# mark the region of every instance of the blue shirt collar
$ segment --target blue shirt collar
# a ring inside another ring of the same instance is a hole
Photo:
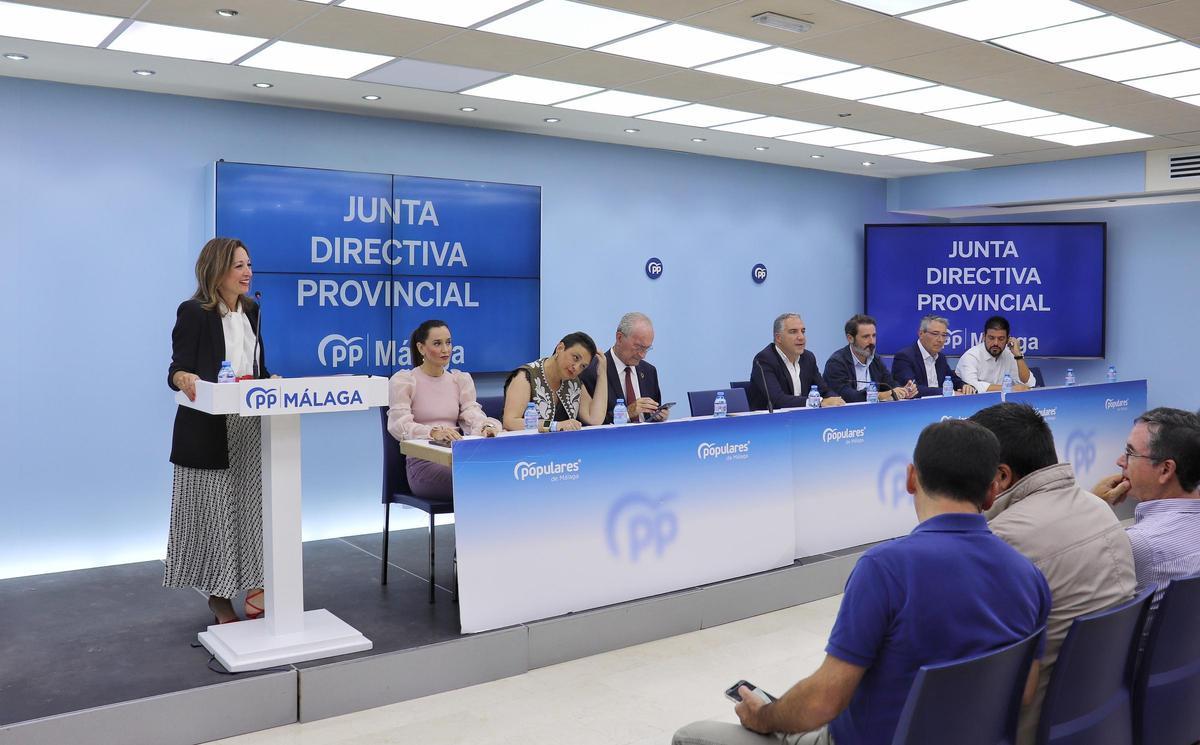
[[[912,532],[914,534],[920,532],[990,532],[984,514],[956,513],[946,513],[931,517],[917,525]]]

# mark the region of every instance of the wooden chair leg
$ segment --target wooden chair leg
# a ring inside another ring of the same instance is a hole
[[[385,514],[385,518],[383,530],[382,547],[381,585],[387,585],[388,575],[389,528],[390,510],[390,503],[384,503]]]
[[[429,552],[429,604],[435,603],[435,574],[434,572],[435,558],[434,523],[435,515],[430,511],[429,518],[429,530],[428,534]]]

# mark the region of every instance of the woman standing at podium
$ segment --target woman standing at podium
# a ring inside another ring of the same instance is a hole
[[[174,466],[170,529],[163,585],[169,587],[193,587],[208,595],[208,606],[220,624],[239,620],[231,598],[245,590],[244,608],[247,619],[260,618],[263,613],[263,553],[260,424],[256,418],[233,415],[211,415],[180,405],[175,418],[170,459]],[[260,308],[248,295],[252,271],[248,250],[239,240],[219,237],[206,242],[195,265],[197,288],[194,295],[179,306],[172,334],[172,359],[168,375],[169,386],[194,400],[197,379],[215,383],[223,360],[229,360],[237,376],[268,377],[262,345],[256,337]]]
[[[474,435],[493,436],[502,431],[502,423],[486,416],[477,400],[474,382],[468,373],[448,369],[453,349],[450,331],[445,322],[438,320],[427,320],[418,326],[411,335],[410,346],[413,358],[413,369],[396,372],[389,381],[388,430],[396,440],[423,439],[445,442],[461,439],[460,432]],[[406,458],[406,472],[412,494],[422,498],[451,500],[452,496],[452,480],[450,467],[415,458]]]

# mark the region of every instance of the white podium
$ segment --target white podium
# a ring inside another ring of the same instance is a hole
[[[265,598],[265,618],[210,627],[199,635],[199,641],[231,672],[242,672],[371,649],[372,641],[325,609],[304,611],[301,524],[301,459],[300,418],[301,414],[334,413],[388,404],[387,378],[351,375],[343,376],[255,380],[221,384],[197,381],[195,402],[189,401],[181,391],[175,398],[179,404],[211,414],[228,414],[261,417]]]

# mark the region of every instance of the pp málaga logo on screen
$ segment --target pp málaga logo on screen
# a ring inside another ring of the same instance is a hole
[[[750,440],[742,443],[727,443],[719,444],[707,442],[702,442],[697,445],[696,452],[697,459],[702,461],[712,458],[723,458],[727,460],[743,460],[748,459],[750,451]]]
[[[547,476],[552,481],[559,481],[578,480],[581,466],[581,458],[573,461],[562,462],[550,461],[544,464],[531,461],[521,461],[515,464],[513,470],[513,478],[521,482],[531,479],[537,480]]]
[[[245,401],[247,407],[257,410],[265,408],[273,408],[278,402],[278,393],[275,389],[256,386],[251,388],[246,392]]]
[[[667,508],[666,503],[674,497],[666,495],[656,500],[640,493],[630,493],[618,499],[610,506],[606,520],[606,539],[610,554],[619,557],[624,555],[636,563],[644,553],[653,550],[655,556],[661,557],[668,546],[678,537],[678,520],[675,514]]]
[[[347,337],[340,334],[329,334],[319,342],[317,352],[318,358],[322,366],[336,368],[342,366],[351,367],[364,360],[366,347],[361,336]]]

